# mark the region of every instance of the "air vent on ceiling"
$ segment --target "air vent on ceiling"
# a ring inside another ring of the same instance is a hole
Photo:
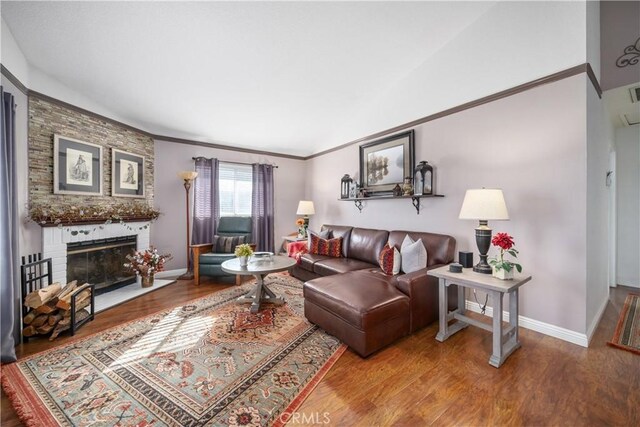
[[[637,103],[640,99],[640,86],[636,86],[629,89],[631,97],[632,103]]]

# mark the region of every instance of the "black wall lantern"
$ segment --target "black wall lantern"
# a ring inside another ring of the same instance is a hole
[[[433,169],[431,165],[429,165],[427,161],[421,161],[416,166],[414,170],[414,195],[429,195],[433,194]]]
[[[350,195],[350,189],[353,182],[353,179],[347,174],[346,174],[342,177],[341,182],[341,199],[348,199]]]

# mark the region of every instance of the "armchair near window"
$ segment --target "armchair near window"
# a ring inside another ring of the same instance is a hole
[[[224,261],[235,258],[234,254],[235,246],[228,246],[221,251],[213,249],[213,243],[208,243],[204,244],[192,245],[194,261],[194,276],[195,284],[200,285],[200,276],[232,276],[222,270],[221,265]],[[222,237],[245,237],[245,241],[240,243],[250,243],[252,232],[252,221],[251,217],[221,217],[218,223],[216,235]]]

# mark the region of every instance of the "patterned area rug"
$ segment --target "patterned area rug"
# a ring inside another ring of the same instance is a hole
[[[148,316],[51,350],[40,353],[2,367],[2,384],[22,420],[28,425],[157,426],[248,425],[252,426],[283,424],[346,349],[345,345],[308,322],[303,315],[302,283],[288,275],[274,274],[265,279],[273,291],[288,301],[280,306],[266,304],[258,314],[250,314],[248,305],[235,303],[236,298],[252,289],[253,282],[219,292],[160,313]]]
[[[611,341],[607,343],[612,346],[640,354],[640,295],[634,294],[629,294],[626,298],[614,335]]]

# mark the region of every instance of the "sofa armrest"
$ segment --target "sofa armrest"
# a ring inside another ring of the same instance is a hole
[[[439,304],[438,291],[438,279],[427,274],[429,270],[443,266],[445,264],[439,264],[398,276],[396,286],[399,290],[410,298],[411,316],[411,332],[415,331],[435,321],[438,317]]]
[[[200,285],[199,263],[199,259],[201,254],[207,253],[212,251],[213,245],[212,243],[207,243],[203,244],[191,245],[190,248],[193,252],[194,281],[196,285]]]

